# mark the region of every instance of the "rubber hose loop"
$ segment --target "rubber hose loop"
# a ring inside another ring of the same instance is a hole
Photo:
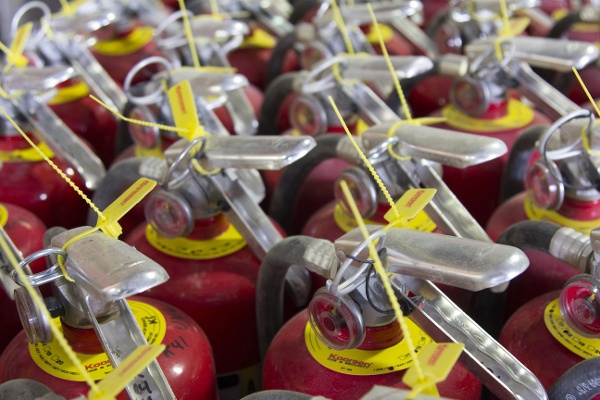
[[[499,203],[500,205],[510,198],[524,191],[524,182],[529,162],[534,151],[536,143],[544,133],[548,130],[548,126],[540,125],[529,128],[518,137],[510,151],[507,163],[504,169],[501,183]]]
[[[259,115],[258,122],[257,135],[276,135],[280,134],[278,123],[281,106],[286,98],[295,92],[295,83],[299,76],[300,72],[291,72],[279,76],[268,86],[265,92]]]
[[[281,177],[272,197],[269,213],[274,220],[278,222],[283,229],[290,234],[293,224],[291,216],[300,192],[307,178],[310,174],[318,165],[327,160],[338,157],[337,149],[339,141],[347,139],[345,135],[329,134],[325,134],[315,138],[317,145],[308,153],[304,157],[287,167]]]
[[[583,361],[572,367],[557,380],[548,392],[548,396],[549,400],[590,400],[600,393],[600,357],[595,357]],[[581,388],[585,388],[585,390],[578,390]]]

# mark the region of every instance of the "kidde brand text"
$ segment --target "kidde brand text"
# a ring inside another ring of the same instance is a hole
[[[338,362],[342,362],[348,365],[366,369],[370,367],[372,363],[367,363],[362,361],[344,357],[334,353],[331,353],[327,360],[329,360]]]
[[[108,360],[104,360],[104,361],[92,364],[86,365],[85,367],[86,371],[97,368],[103,366],[110,365],[110,361]]]

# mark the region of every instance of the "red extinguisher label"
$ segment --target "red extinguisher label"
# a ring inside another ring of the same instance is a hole
[[[64,380],[84,382],[85,380],[74,364],[70,361],[66,353],[55,338],[50,344],[29,344],[29,352],[34,362],[43,370],[47,373],[53,376]],[[131,309],[148,343],[148,344],[161,343],[165,336],[167,327],[166,321],[164,315],[156,308],[146,303],[135,301],[128,301]],[[101,380],[113,369],[106,353],[94,354],[86,354],[76,353],[79,359],[92,379],[97,380]],[[60,326],[60,318],[56,318],[52,322]]]
[[[413,363],[406,340],[402,340],[395,345],[381,350],[362,350],[358,349],[344,350],[331,350],[317,338],[308,322],[305,329],[305,343],[310,354],[318,363],[331,370],[350,375],[377,375],[389,373],[409,368]],[[417,353],[434,341],[415,324],[407,319],[407,325]]]
[[[585,359],[600,356],[600,339],[587,338],[572,331],[565,322],[560,312],[559,305],[559,300],[555,298],[546,308],[544,314],[544,321],[547,328],[554,338],[573,353]]]

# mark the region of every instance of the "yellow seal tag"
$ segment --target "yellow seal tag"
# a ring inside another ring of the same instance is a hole
[[[55,97],[51,99],[48,103],[50,105],[58,105],[67,103],[75,101],[89,95],[89,89],[87,85],[83,80],[73,85],[61,88],[58,88],[58,91]]]
[[[0,227],[4,227],[8,220],[8,214],[9,216],[8,210],[4,205],[0,204]]]
[[[547,328],[554,338],[565,347],[575,354],[585,359],[600,356],[600,339],[591,338],[587,338],[572,332],[565,322],[560,312],[558,298],[549,303],[544,312],[544,322]]]
[[[447,118],[447,124],[458,129],[467,131],[492,132],[497,132],[506,130],[522,128],[530,124],[534,118],[534,114],[533,110],[518,100],[509,98],[507,106],[507,114],[502,117],[494,119],[481,119],[475,118],[461,112],[450,104],[446,105],[442,110],[442,116]]]
[[[21,67],[25,67],[28,63],[27,58],[22,55],[24,49],[29,36],[32,30],[33,26],[32,22],[28,22],[18,28],[14,38],[11,44],[9,49],[5,49],[7,62],[4,68],[5,73],[12,66]]]
[[[401,340],[398,344],[382,350],[362,350],[358,349],[344,350],[331,350],[317,338],[308,322],[305,329],[305,343],[310,354],[318,363],[331,370],[349,375],[379,375],[406,369],[411,366],[413,362],[411,358],[406,340]],[[407,320],[410,334],[415,344],[415,351],[419,352],[427,345],[434,341],[411,321]]]
[[[415,217],[408,222],[410,229],[426,232],[433,232],[437,227],[433,220],[429,217],[425,211],[420,211]],[[346,213],[339,204],[335,207],[333,216],[337,226],[345,232],[349,232],[358,226],[356,220]],[[369,220],[365,220],[365,224],[372,225],[381,225],[381,223]]]
[[[418,358],[425,380],[420,380],[417,371],[414,366],[408,369],[402,379],[403,383],[420,393],[439,396],[437,389],[436,384],[444,381],[447,377],[458,360],[464,348],[464,344],[460,343],[431,343],[424,348],[419,354]]]
[[[44,161],[44,157],[37,151],[33,148],[28,148],[24,149],[19,149],[7,151],[0,151],[0,162],[35,162]],[[39,143],[38,148],[45,156],[49,158],[53,158],[54,154],[50,148],[44,143]]]
[[[115,39],[97,42],[93,47],[94,51],[101,54],[111,56],[121,56],[131,54],[139,50],[148,44],[153,39],[153,29],[149,27],[136,27],[131,33],[124,37]]]
[[[585,234],[589,235],[594,228],[600,226],[600,219],[583,221],[571,219],[561,215],[557,212],[552,210],[547,210],[536,207],[528,196],[526,196],[524,202],[524,210],[529,219],[534,220],[542,220],[552,222],[565,227],[569,227]]]
[[[192,89],[189,81],[185,80],[168,89],[168,95],[169,101],[173,115],[173,119],[177,127],[185,130],[185,132],[179,132],[179,135],[191,142],[194,139],[205,134],[204,130],[198,119],[198,114]]]
[[[384,43],[389,43],[393,38],[393,30],[387,25],[383,24],[379,24],[379,28]],[[370,26],[368,32],[366,36],[367,41],[372,45],[380,45],[379,38],[376,30],[374,26]]]
[[[222,234],[210,240],[194,240],[186,238],[180,238],[168,239],[160,237],[150,225],[147,225],[146,232],[146,238],[151,245],[158,250],[164,253],[175,257],[194,260],[205,260],[219,258],[233,253],[243,248],[247,243],[231,223],[227,230]]]
[[[42,370],[55,377],[66,380],[82,382],[86,380],[71,362],[56,339],[49,344],[29,344],[29,353],[33,360]],[[148,304],[136,301],[128,301],[132,311],[149,345],[150,344],[160,344],[165,337],[167,326],[165,317],[159,310]],[[99,380],[104,378],[113,369],[106,353],[94,354],[76,354],[93,380]],[[59,318],[55,318],[52,322],[60,326]]]

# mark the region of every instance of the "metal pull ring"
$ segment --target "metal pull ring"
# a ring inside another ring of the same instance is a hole
[[[49,20],[52,14],[50,9],[48,5],[41,1],[32,1],[25,4],[18,9],[13,18],[11,22],[10,35],[14,38],[20,25],[21,20],[26,13],[32,10],[39,9],[43,13],[42,17],[40,17],[40,21],[45,20],[43,19]],[[29,38],[30,42],[33,46],[37,45],[46,35],[45,30],[42,26],[35,34],[35,36]]]
[[[41,272],[27,276],[28,281],[32,286],[36,287],[52,281],[63,276],[57,263],[50,268]],[[37,251],[26,257],[20,262],[17,268],[23,268],[39,258],[47,257],[53,255],[58,255],[63,257],[65,261],[68,257],[67,251],[57,248],[48,248]],[[15,271],[11,271],[11,276],[16,283],[21,286],[25,286]]]
[[[170,72],[173,68],[172,64],[164,57],[154,56],[145,59],[136,64],[129,72],[126,77],[123,85],[123,89],[129,101],[137,105],[153,105],[159,103],[163,95],[163,88],[160,84],[155,91],[143,96],[136,96],[132,93],[131,88],[133,80],[137,74],[150,65],[155,64],[159,64],[165,67],[167,72]]]

